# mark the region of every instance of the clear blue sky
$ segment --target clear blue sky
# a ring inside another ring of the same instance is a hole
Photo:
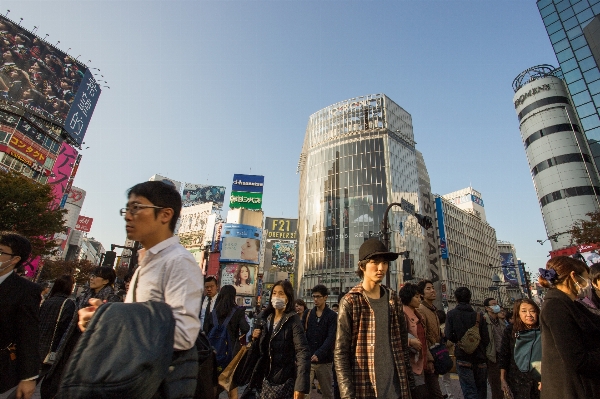
[[[337,101],[368,94],[384,93],[412,114],[417,147],[424,155],[435,193],[443,194],[472,185],[483,194],[488,221],[497,230],[497,238],[515,243],[518,255],[533,271],[544,265],[550,246],[536,243],[545,233],[512,102],[512,80],[526,68],[542,63],[557,64],[534,0],[303,1],[3,1],[0,11],[31,29],[37,25],[40,37],[49,34],[48,41],[76,56],[91,67],[99,68],[110,89],[103,90],[85,139],[86,147],[75,185],[88,191],[82,214],[95,219],[91,234],[106,246],[124,243],[124,224],[117,211],[125,204],[125,189],[158,173],[186,182],[225,185],[229,196],[233,173],[265,174],[264,210],[267,216],[297,217],[298,178],[296,167],[309,115]]]

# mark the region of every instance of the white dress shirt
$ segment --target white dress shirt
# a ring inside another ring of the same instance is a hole
[[[205,297],[202,302],[201,312],[200,313],[200,317],[201,329],[205,328],[204,327],[206,309],[208,305],[208,297]],[[211,299],[210,304],[209,314],[214,310],[215,304],[218,297],[218,293]]]
[[[179,237],[172,237],[148,249],[139,250],[139,266],[134,274],[125,302],[133,303],[133,292],[136,288],[136,302],[156,301],[165,302],[171,306],[175,321],[174,350],[186,350],[193,347],[200,330],[200,322],[199,318],[200,304],[203,292],[204,278],[197,263],[191,254],[179,242]]]

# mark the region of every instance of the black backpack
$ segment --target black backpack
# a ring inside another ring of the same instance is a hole
[[[99,307],[78,342],[67,364],[56,399],[116,399],[120,398],[137,399],[152,398],[167,375],[172,361],[175,323],[171,307],[164,302],[146,302],[142,303],[108,303]]]

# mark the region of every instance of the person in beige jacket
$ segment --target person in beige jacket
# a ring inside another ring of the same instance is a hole
[[[436,312],[437,310],[433,303],[436,298],[436,292],[431,280],[423,280],[418,283],[417,287],[422,299],[421,304],[418,310],[423,317],[425,322],[425,327],[426,339],[428,348],[427,353],[427,365],[425,371],[425,382],[428,387],[430,398],[435,399],[443,399],[443,395],[440,388],[439,381],[439,375],[435,373],[434,369],[433,358],[429,350],[433,346],[441,342],[441,336],[440,323]]]

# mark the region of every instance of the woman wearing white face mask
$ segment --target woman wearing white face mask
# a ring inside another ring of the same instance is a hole
[[[294,309],[294,299],[293,288],[289,281],[278,281],[272,288],[269,305],[262,315],[266,320],[264,328],[253,330],[253,339],[260,339],[260,350],[261,356],[255,368],[249,388],[255,388],[261,392],[260,399],[303,399],[310,391],[309,379],[310,371],[310,352],[304,331],[304,327]]]
[[[540,324],[542,335],[542,374],[541,399],[569,399],[600,398],[600,317],[589,311],[580,301],[591,296],[592,285],[588,275],[588,267],[581,261],[565,256],[557,256],[547,262],[546,269],[540,269],[539,283],[549,289],[546,294],[541,313]]]

